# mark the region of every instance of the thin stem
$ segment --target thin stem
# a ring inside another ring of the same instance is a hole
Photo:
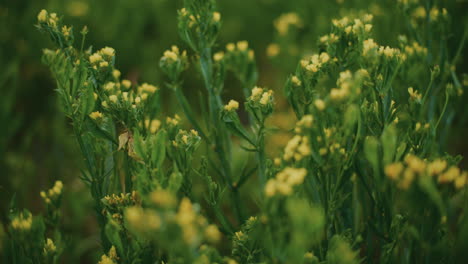
[[[200,64],[203,77],[209,97],[209,117],[212,122],[211,133],[214,134],[215,142],[215,150],[221,163],[222,173],[228,186],[231,191],[231,195],[235,213],[240,223],[243,223],[243,218],[241,205],[239,196],[238,189],[234,187],[229,159],[230,155],[230,149],[228,133],[226,128],[220,121],[218,113],[222,108],[222,104],[220,96],[216,93],[215,89],[212,85],[212,76],[213,68],[211,57],[211,48],[207,47],[202,50],[200,56]]]
[[[264,186],[266,182],[266,159],[264,141],[264,125],[262,122],[257,135],[257,152],[258,170],[259,178],[261,186]]]
[[[445,97],[445,101],[443,109],[441,115],[440,115],[438,120],[434,128],[434,130],[436,130],[445,113],[446,109],[448,104],[449,98],[448,92],[446,90]]]

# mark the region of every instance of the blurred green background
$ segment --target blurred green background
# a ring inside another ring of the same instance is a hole
[[[94,216],[89,209],[91,203],[88,192],[79,178],[81,160],[67,120],[62,114],[56,101],[55,84],[48,70],[41,62],[42,49],[51,46],[48,40],[34,28],[37,14],[42,8],[63,16],[65,23],[73,26],[76,33],[86,24],[89,29],[86,45],[92,45],[97,49],[109,45],[117,50],[116,64],[124,78],[140,82],[149,82],[164,87],[164,80],[158,68],[158,61],[164,51],[174,44],[184,47],[177,33],[176,10],[182,7],[182,0],[2,0],[0,4],[0,218],[4,223],[10,202],[15,201],[20,208],[27,207],[37,214],[42,208],[39,197],[39,191],[50,187],[57,178],[65,181],[64,228],[68,233],[67,239],[70,246],[65,255],[66,263],[87,262],[96,258],[99,241],[95,228]],[[358,0],[219,0],[218,5],[223,22],[218,49],[223,50],[226,43],[247,40],[255,52],[260,79],[258,84],[273,89],[280,95],[286,76],[295,69],[299,57],[317,50],[317,39],[330,30],[330,19],[362,11],[374,14],[374,36],[378,43],[395,46],[396,35],[405,33],[407,29],[395,0],[368,1]],[[267,44],[277,41],[273,21],[281,15],[289,12],[295,12],[302,18],[302,26],[289,37],[290,49],[276,59],[266,57]],[[451,50],[456,50],[467,24],[468,0],[442,1],[454,20],[451,27],[452,36],[449,40]],[[463,107],[454,118],[454,132],[447,136],[450,153],[468,156],[468,142],[464,136],[468,131],[467,107]],[[236,80],[231,76],[226,86],[225,98],[241,99],[242,94]],[[201,85],[200,80],[188,74],[184,87],[186,93],[197,95]],[[168,92],[162,89],[166,112],[171,115],[178,112],[177,105]],[[468,72],[468,56],[464,55],[457,69],[458,73]],[[287,109],[280,101],[278,107],[286,113]],[[468,98],[466,91],[462,98],[465,102]],[[466,159],[461,166],[466,168]]]

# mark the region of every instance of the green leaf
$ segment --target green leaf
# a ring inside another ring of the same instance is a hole
[[[381,140],[383,148],[383,160],[384,166],[393,162],[396,150],[397,144],[397,131],[394,125],[390,125],[390,126],[385,127],[383,132],[381,136]]]
[[[83,119],[90,114],[93,110],[95,106],[94,93],[91,87],[85,87],[83,91],[82,90],[83,93],[81,97],[81,103],[80,101],[81,107],[81,115],[82,119]]]
[[[145,161],[147,157],[145,143],[142,137],[138,131],[136,130],[135,129],[133,136],[134,142],[133,140],[133,145],[135,153],[141,158]]]
[[[431,201],[435,204],[439,211],[442,216],[446,215],[445,208],[442,197],[437,189],[437,188],[434,183],[433,178],[429,177],[419,177],[418,185],[429,197]]]
[[[121,228],[114,220],[109,217],[108,218],[108,222],[105,227],[105,233],[110,243],[115,246],[118,253],[120,253],[124,252],[124,249],[122,241],[120,236]]]
[[[113,143],[113,144],[118,145],[118,143],[112,135],[107,131],[102,128],[92,119],[88,116],[86,116],[85,121],[87,125],[87,128],[92,134],[102,138],[108,140]]]
[[[365,139],[364,146],[364,151],[366,159],[370,162],[374,170],[376,173],[379,169],[379,142],[375,137],[371,136],[370,136]]]
[[[350,104],[344,114],[345,126],[347,128],[352,129],[356,123],[360,115],[358,106],[357,106],[354,104],[351,105]]]
[[[176,170],[170,175],[168,185],[168,189],[174,193],[177,193],[181,186],[182,186],[183,180],[183,175],[177,170]],[[176,168],[176,165],[173,166]]]
[[[159,169],[161,168],[165,158],[166,153],[166,149],[167,133],[165,130],[161,130],[153,137],[152,138],[152,146],[151,161],[154,167]]]

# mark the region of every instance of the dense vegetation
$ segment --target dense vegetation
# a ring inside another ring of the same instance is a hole
[[[381,1],[231,1],[195,0],[173,1],[79,1],[38,1],[28,7],[12,2],[0,7],[2,46],[0,84],[4,95],[0,98],[0,121],[3,125],[0,143],[1,195],[0,256],[5,263],[426,263],[464,263],[468,246],[468,172],[463,170],[466,141],[463,137],[468,125],[466,58],[467,19],[465,2],[417,0]]]

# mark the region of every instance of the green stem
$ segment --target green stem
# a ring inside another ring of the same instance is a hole
[[[207,47],[201,50],[200,61],[201,70],[206,88],[209,96],[209,119],[212,121],[211,134],[214,134],[215,140],[215,151],[218,156],[222,170],[223,176],[231,191],[231,195],[235,213],[238,219],[239,223],[243,222],[242,210],[239,196],[238,189],[234,187],[231,175],[230,158],[230,153],[229,136],[225,127],[221,121],[218,114],[222,108],[222,102],[220,97],[215,90],[212,84],[212,78],[213,68],[211,57],[211,48]]]
[[[230,234],[231,234],[235,231],[232,230],[234,230],[230,222],[227,220],[225,215],[221,210],[217,204],[212,207],[214,207],[214,211],[216,216],[220,222],[223,228]]]
[[[446,90],[445,97],[445,101],[443,109],[441,115],[440,115],[438,120],[434,128],[434,131],[438,129],[437,128],[442,119],[444,115],[448,104],[449,98],[448,92]]]
[[[257,137],[257,154],[258,168],[259,178],[261,186],[264,186],[266,182],[266,159],[264,141],[264,124],[262,123],[258,132]]]

